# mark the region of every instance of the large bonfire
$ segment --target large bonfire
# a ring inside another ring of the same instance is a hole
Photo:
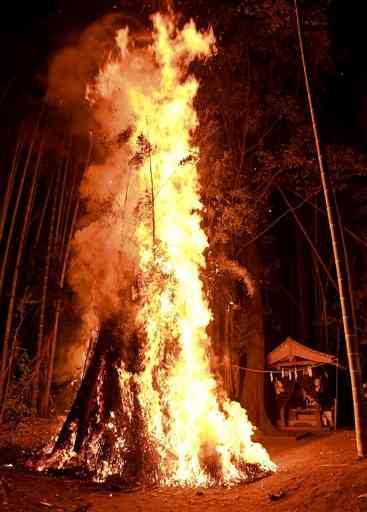
[[[252,441],[253,428],[240,404],[227,399],[211,369],[207,329],[211,316],[200,276],[205,266],[204,252],[209,243],[201,226],[201,206],[196,161],[199,149],[192,145],[192,136],[199,123],[193,104],[198,87],[196,79],[188,73],[189,64],[195,59],[208,58],[216,47],[212,30],[205,33],[198,31],[192,21],[179,30],[172,16],[158,15],[153,18],[153,40],[149,48],[139,48],[131,44],[127,27],[116,34],[118,54],[111,56],[87,91],[87,98],[91,103],[108,105],[111,116],[103,120],[111,134],[121,134],[100,175],[109,181],[110,168],[126,165],[124,188],[116,191],[112,206],[117,223],[107,223],[113,238],[117,230],[122,243],[127,237],[123,226],[132,220],[126,212],[129,193],[136,198],[134,209],[135,226],[133,234],[138,264],[134,279],[135,335],[130,347],[135,356],[125,357],[115,330],[106,324],[99,328],[98,340],[75,403],[51,451],[38,465],[38,469],[53,468],[84,467],[96,481],[105,481],[112,477],[173,485],[207,486],[217,484],[228,485],[249,480],[257,475],[275,469],[262,445]],[[88,402],[83,411],[83,400]]]

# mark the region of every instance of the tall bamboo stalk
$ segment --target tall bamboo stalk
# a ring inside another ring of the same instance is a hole
[[[39,130],[39,126],[40,118],[34,130],[26,159],[23,170],[18,189],[18,191],[13,211],[12,212],[12,218],[11,223],[7,237],[7,240],[3,257],[1,266],[0,275],[0,297],[3,290],[6,269],[7,267],[10,249],[13,238],[17,217],[18,210],[20,205],[20,201],[25,181],[28,171],[35,143]]]
[[[74,175],[70,192],[68,196],[65,211],[63,218],[62,224],[60,228],[61,235],[60,246],[60,250],[63,252],[65,249],[67,238],[70,220],[70,216],[72,213],[72,205],[76,190],[77,186],[77,180],[75,175]]]
[[[49,413],[50,393],[54,368],[54,364],[57,342],[60,315],[61,313],[61,300],[57,299],[56,305],[53,329],[51,334],[49,337],[49,343],[46,351],[48,359],[48,365],[46,371],[45,385],[40,398],[40,415],[45,416]],[[60,291],[64,286],[67,266],[71,248],[71,243],[74,233],[77,218],[79,210],[80,201],[78,197],[76,201],[74,210],[69,229],[68,237],[65,236],[68,224],[69,213],[66,213],[67,217],[65,223],[62,239],[62,243],[60,252],[62,260],[59,284]],[[92,156],[93,148],[93,140],[91,137],[85,164],[85,168],[89,167]],[[78,180],[76,178],[73,189],[74,193],[77,189]],[[70,199],[70,206],[71,206],[74,195],[72,192]]]
[[[338,218],[336,207],[336,199],[333,192],[329,176],[324,166],[316,118],[314,110],[305,57],[298,5],[298,1],[294,0],[294,5],[296,17],[298,40],[308,101],[321,180],[323,189],[333,249],[338,285],[344,333],[346,344],[353,402],[356,444],[358,457],[365,457],[367,452],[367,431],[363,424],[365,419],[362,403],[362,382],[358,340],[353,318],[353,312],[352,297],[350,296],[348,283],[350,279],[343,250],[341,239],[341,234],[337,224]]]
[[[323,284],[320,273],[320,270],[316,258],[313,258],[314,268],[315,274],[317,278],[318,286],[316,289],[318,293],[318,298],[317,302],[318,308],[318,315],[319,313],[319,307],[321,301],[322,315],[322,319],[320,319],[320,329],[319,334],[321,339],[323,334],[324,342],[324,349],[327,353],[329,351],[328,336],[328,324],[327,303],[326,296]],[[322,329],[322,335],[320,334]]]
[[[60,235],[61,233],[61,227],[63,215],[64,210],[65,210],[64,206],[65,198],[66,187],[68,174],[69,166],[71,155],[71,143],[68,151],[68,155],[63,165],[63,172],[64,174],[62,183],[61,192],[58,211],[57,218],[54,241],[55,243],[55,249],[60,249],[61,239]]]
[[[41,233],[47,209],[50,198],[51,192],[53,188],[54,182],[54,176],[52,175],[51,179],[50,179],[45,200],[43,206],[36,234],[34,243],[34,247],[37,247],[39,243]]]
[[[349,256],[347,249],[345,238],[344,229],[341,216],[340,211],[336,197],[335,188],[331,182],[333,197],[335,203],[337,220],[340,233],[340,237],[344,255],[345,261],[347,280],[348,289],[351,302],[351,309],[352,319],[355,331],[357,332],[357,320],[354,301],[353,289],[350,269]]]
[[[337,429],[338,419],[339,393],[339,365],[340,343],[340,328],[338,323],[337,326],[337,352],[336,350],[337,363],[338,363],[335,370],[336,373],[335,378],[335,389],[334,410],[334,429],[335,431]]]
[[[343,231],[348,234],[355,240],[365,247],[366,249],[367,247],[367,242],[357,235],[343,224]],[[327,217],[327,213],[319,207],[312,202],[308,196],[303,202],[304,204],[304,202],[308,204],[316,211]],[[303,196],[295,191],[296,190],[291,190],[291,192],[295,195],[300,198],[303,198]]]
[[[4,392],[4,398],[1,405],[0,412],[0,416],[2,420],[5,411],[7,402],[7,398],[9,393],[12,381],[14,369],[14,365],[19,349],[20,344],[18,336],[19,336],[19,332],[25,319],[26,315],[23,315],[15,329],[14,338],[8,359],[8,363],[7,372],[6,382]]]
[[[336,290],[338,288],[337,284],[334,280],[329,270],[323,261],[318,251],[307,232],[302,223],[299,217],[296,212],[295,208],[291,205],[287,197],[283,191],[279,186],[278,189],[282,197],[288,208],[292,213],[298,225],[303,233],[311,248],[316,258],[324,270],[329,280]]]
[[[31,183],[29,195],[19,242],[12,283],[11,292],[7,315],[2,351],[2,361],[0,375],[0,402],[1,406],[0,415],[0,422],[1,424],[6,398],[4,391],[4,384],[6,380],[7,372],[9,371],[8,364],[9,347],[12,323],[16,298],[16,294],[21,263],[23,255],[30,224],[39,170],[43,149],[43,140],[40,145]]]
[[[40,415],[46,416],[49,410],[50,394],[53,374],[56,349],[61,308],[61,299],[57,299],[54,322],[53,330],[50,342],[51,342],[50,353],[46,379],[45,389],[41,398],[40,411]],[[60,290],[62,290],[64,286],[68,261],[71,247],[71,243],[73,236],[77,217],[79,209],[79,200],[77,200],[74,211],[72,222],[65,252],[61,268],[59,284]]]
[[[18,337],[14,336],[14,341],[12,345],[8,359],[8,365],[6,371],[6,376],[4,389],[3,398],[0,408],[0,425],[2,422],[3,418],[9,393],[10,388],[14,369],[14,361],[16,358],[17,348],[18,350],[17,343],[17,338]]]
[[[51,256],[53,248],[53,240],[54,238],[57,196],[57,192],[60,180],[60,170],[58,171],[56,182],[56,189],[54,194],[48,238],[46,257],[43,280],[42,294],[40,314],[38,331],[37,344],[36,358],[32,391],[32,400],[33,408],[35,409],[39,407],[38,401],[39,395],[40,373],[42,359],[44,336],[44,328],[46,307],[47,293],[48,287]]]
[[[9,206],[14,186],[15,178],[17,171],[19,163],[21,151],[23,143],[22,134],[20,133],[18,137],[13,157],[11,169],[7,184],[2,208],[0,218],[0,242],[3,236],[5,224],[7,219]]]

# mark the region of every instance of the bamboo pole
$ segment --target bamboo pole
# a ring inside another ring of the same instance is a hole
[[[291,211],[288,209],[280,215],[266,227],[260,232],[246,243],[241,245],[240,249],[242,254],[246,248],[250,246],[276,225],[282,219]],[[312,197],[317,195],[321,192],[322,188],[321,188],[315,192],[313,192],[306,197],[301,200],[297,205],[293,207],[294,211],[302,207],[302,205],[309,201]],[[237,258],[241,255],[239,250],[233,255]]]
[[[72,164],[72,140],[70,140],[70,146],[69,150],[68,159],[65,165],[65,173],[67,177],[67,184],[65,192],[64,203],[65,201],[65,206],[62,215],[60,225],[60,230],[61,236],[60,245],[62,248],[63,242],[63,236],[69,213],[71,200],[75,186],[76,182],[76,178],[74,172],[74,167]],[[68,185],[71,180],[71,186]]]
[[[61,237],[60,248],[61,252],[64,252],[66,244],[68,231],[69,227],[70,220],[70,216],[72,212],[72,207],[73,199],[75,195],[77,188],[77,180],[75,175],[74,175],[70,193],[68,199],[65,213],[62,225],[61,232],[62,233]]]
[[[44,328],[46,307],[47,293],[48,287],[51,256],[53,249],[53,242],[54,238],[57,196],[57,192],[59,185],[61,168],[57,174],[55,190],[52,207],[51,218],[49,230],[46,257],[43,280],[42,294],[40,314],[38,331],[37,342],[36,360],[34,374],[34,378],[32,388],[32,404],[34,409],[38,409],[39,407],[38,401],[39,397],[40,373],[43,349],[44,333]]]
[[[11,197],[13,191],[16,173],[18,168],[23,141],[20,133],[18,137],[13,157],[11,169],[6,188],[0,219],[0,242],[3,237],[6,220],[8,215],[8,211]]]
[[[4,385],[6,380],[7,368],[7,364],[11,331],[13,317],[16,298],[16,294],[21,263],[29,229],[34,201],[36,186],[43,149],[43,141],[41,141],[30,187],[30,191],[24,218],[17,254],[11,289],[10,301],[9,301],[2,351],[2,357],[0,377],[0,402],[1,406],[0,417],[0,424],[2,421],[5,400]]]
[[[298,225],[303,233],[311,248],[316,258],[324,270],[329,280],[332,284],[337,291],[338,289],[337,284],[331,275],[327,267],[323,261],[321,257],[307,232],[302,223],[294,208],[290,203],[288,199],[282,189],[278,185],[278,189],[282,197],[288,208],[292,213]]]
[[[40,411],[41,415],[46,416],[49,410],[50,395],[54,364],[58,334],[59,321],[61,310],[61,300],[57,298],[53,331],[51,339],[50,353],[49,362],[47,370],[45,389],[41,400]],[[61,270],[59,284],[60,290],[63,290],[66,274],[66,270],[70,252],[72,238],[73,238],[76,221],[79,209],[79,199],[78,199],[75,206],[71,227]]]
[[[65,194],[69,166],[71,154],[71,141],[70,146],[68,151],[68,155],[64,163],[63,168],[63,173],[64,173],[61,190],[59,205],[56,224],[54,241],[55,245],[54,249],[60,249],[60,234],[64,208]]]
[[[54,177],[52,174],[47,191],[46,197],[43,206],[42,211],[38,225],[38,226],[35,238],[34,247],[38,246],[43,225],[45,216],[50,198],[51,193],[54,182]]]
[[[15,358],[18,347],[17,346],[17,337],[15,334],[8,361],[8,365],[6,371],[6,381],[4,389],[3,398],[0,409],[0,425],[2,422],[3,418],[6,407],[8,397],[11,384]]]
[[[40,415],[47,416],[49,409],[50,395],[53,373],[58,333],[59,321],[61,310],[61,300],[58,298],[56,305],[53,330],[49,337],[49,341],[47,349],[47,355],[49,364],[46,370],[46,380],[42,395],[40,399]],[[63,289],[66,275],[66,271],[71,247],[71,243],[74,233],[77,217],[79,211],[80,199],[77,198],[72,218],[68,237],[61,247],[61,254],[63,254],[62,265],[59,284],[60,290]],[[92,157],[93,147],[93,140],[91,137],[85,164],[85,168],[88,168]],[[77,185],[75,185],[75,192],[77,188]],[[66,231],[66,227],[65,225],[64,235]],[[71,202],[73,197],[71,196]]]
[[[361,238],[355,233],[343,224],[342,224],[344,232],[345,233],[346,233],[355,240],[361,244],[365,247],[367,247],[367,242]],[[314,210],[321,213],[325,216],[327,217],[327,213],[322,209],[316,205],[308,198],[306,198],[304,202],[305,202],[311,206]],[[303,199],[303,196],[297,192],[298,191],[287,189],[291,192],[296,196]]]
[[[314,137],[317,156],[327,213],[337,276],[339,295],[347,353],[352,392],[356,442],[357,455],[361,458],[365,457],[367,452],[367,432],[364,424],[365,416],[362,406],[362,382],[358,340],[353,318],[353,300],[349,293],[348,278],[348,267],[343,252],[340,248],[341,242],[341,234],[336,223],[338,222],[338,214],[336,210],[336,202],[331,185],[330,178],[324,165],[321,148],[316,118],[314,110],[305,57],[298,5],[298,1],[294,0],[294,4],[297,26],[297,32],[305,84]]]
[[[27,156],[24,166],[22,176],[20,180],[19,186],[14,208],[12,212],[12,218],[11,223],[8,234],[4,253],[1,266],[0,275],[0,297],[3,290],[6,269],[7,267],[10,249],[13,238],[15,228],[16,224],[17,215],[24,186],[26,176],[28,173],[28,171],[34,146],[39,129],[40,117],[34,130]]]
[[[346,273],[348,289],[351,305],[351,310],[352,320],[354,328],[357,333],[357,319],[356,315],[354,299],[352,283],[351,274],[350,268],[349,257],[345,240],[343,223],[342,222],[340,211],[336,197],[335,189],[332,182],[331,183],[332,192],[335,205],[336,213],[337,220],[340,233],[340,236],[345,262]]]
[[[339,365],[340,343],[340,328],[338,323],[337,328],[337,363],[335,371],[336,371],[335,391],[334,408],[334,430],[338,429],[337,428],[338,415],[339,397]]]

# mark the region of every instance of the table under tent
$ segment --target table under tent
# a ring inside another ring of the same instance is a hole
[[[277,426],[283,430],[294,430],[301,429],[320,430],[327,426],[333,428],[335,424],[334,420],[335,412],[335,390],[329,378],[333,372],[328,372],[329,365],[337,367],[337,360],[335,356],[312,349],[289,337],[267,355],[267,364],[274,387],[277,410]]]

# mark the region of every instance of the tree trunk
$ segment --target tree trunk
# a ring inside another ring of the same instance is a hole
[[[244,257],[245,258],[244,265],[252,276],[254,283],[254,291],[246,306],[247,332],[246,354],[247,358],[246,367],[251,369],[260,370],[256,372],[246,370],[242,392],[242,402],[248,414],[250,421],[261,431],[266,432],[273,429],[269,419],[265,408],[264,385],[265,374],[261,370],[264,370],[265,364],[265,345],[263,315],[263,308],[260,284],[260,257],[258,252],[258,248],[255,242],[247,247]]]
[[[343,325],[347,351],[353,401],[357,453],[359,457],[365,457],[367,452],[367,440],[366,415],[363,409],[362,379],[360,363],[359,346],[355,324],[353,320],[354,315],[353,300],[351,290],[348,262],[345,256],[345,247],[341,230],[341,224],[336,205],[336,200],[328,174],[324,166],[317,126],[316,117],[314,111],[305,58],[297,0],[294,1],[297,24],[297,31],[306,89],[313,130],[318,161],[332,242],[335,264],[336,268]]]

